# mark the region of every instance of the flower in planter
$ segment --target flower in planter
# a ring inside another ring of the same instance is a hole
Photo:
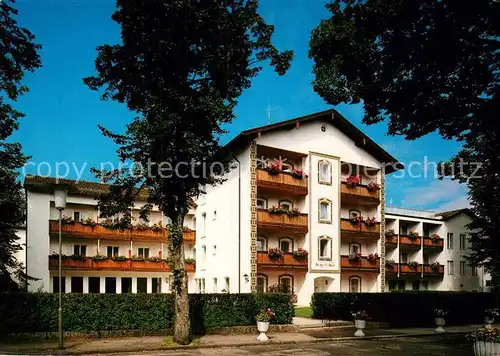
[[[92,227],[97,225],[97,224],[92,218],[88,217],[82,221],[82,223],[83,225],[92,226]]]
[[[439,271],[441,266],[440,263],[436,261],[437,262],[435,262],[431,264],[430,265],[431,269],[435,271]]]
[[[414,269],[412,270],[416,270],[418,268],[419,264],[417,261],[412,261],[408,263],[409,268]]]
[[[431,235],[431,240],[434,242],[438,242],[440,240],[440,236],[436,233],[435,233]]]
[[[367,186],[367,189],[371,192],[377,191],[381,189],[380,185],[378,183],[374,182],[370,182]]]
[[[388,229],[387,231],[386,229],[385,236],[387,237],[391,237],[395,236],[395,231],[392,229]]]
[[[113,256],[111,259],[114,261],[125,261],[128,259],[124,256]]]
[[[299,209],[297,208],[293,208],[290,210],[285,210],[288,215],[293,216],[299,216],[301,213]]]
[[[349,188],[353,188],[360,184],[360,177],[356,175],[352,175],[348,177],[346,181]]]
[[[303,170],[299,169],[294,169],[291,174],[294,178],[302,180],[300,179],[302,179],[306,177],[306,176]]]
[[[161,222],[157,223],[156,223],[151,226],[151,230],[155,232],[160,232],[164,230],[164,228],[161,223]]]
[[[194,258],[185,258],[185,264],[195,265],[196,261]]]
[[[271,258],[281,258],[283,257],[284,253],[281,249],[277,248],[270,248],[268,251],[268,256]]]
[[[143,255],[134,255],[130,258],[134,261],[144,261],[145,259]]]
[[[436,318],[444,318],[448,313],[448,311],[446,311],[443,309],[435,309],[435,312],[434,313]]]
[[[64,224],[73,224],[74,222],[73,218],[71,216],[63,215],[61,219],[61,223]]]
[[[369,316],[365,310],[360,310],[362,311],[353,312],[351,313],[354,320],[364,320],[366,321],[370,319],[370,317]]]
[[[273,205],[272,207],[268,208],[268,212],[272,214],[279,214],[286,213],[286,210],[281,207],[283,206],[279,206],[281,205],[276,206]]]
[[[106,260],[108,257],[104,255],[96,254],[98,255],[94,255],[92,258],[93,260],[98,261]]]
[[[139,231],[149,230],[147,229],[149,229],[149,225],[145,223],[137,223],[139,224],[135,225],[135,229]]]
[[[307,257],[308,256],[308,252],[304,249],[303,248],[299,248],[298,250],[292,252],[293,256],[297,259],[302,259]]]
[[[355,215],[357,216],[352,216],[350,219],[351,224],[356,225],[358,225],[365,220],[364,219],[361,215]]]
[[[351,252],[348,257],[348,261],[351,262],[355,262],[360,260],[361,258],[361,253]]]
[[[490,318],[495,318],[499,316],[500,314],[498,308],[493,308],[491,309],[486,309],[485,312],[485,317]]]
[[[367,218],[365,221],[367,225],[372,226],[376,225],[378,221],[377,221],[376,217],[370,217],[372,218]]]
[[[374,262],[378,260],[379,256],[377,253],[371,253],[367,256],[367,260],[371,262]]]
[[[266,308],[268,309],[262,308],[256,316],[256,321],[259,322],[269,322],[274,316],[275,315],[271,308]]]
[[[415,231],[410,231],[408,235],[408,236],[411,240],[415,240],[419,237],[419,233]]]
[[[386,267],[392,269],[394,268],[396,263],[394,259],[389,259],[385,261]]]
[[[59,254],[54,252],[53,252],[51,256],[49,257],[53,259],[57,259],[59,258]],[[68,259],[68,256],[64,254],[62,254],[61,257],[62,260],[64,260]]]
[[[270,175],[277,175],[282,172],[282,162],[281,160],[277,160],[274,162],[269,164],[267,168],[266,169]]]
[[[161,262],[162,260],[162,258],[157,256],[154,256],[147,258],[148,261],[153,262]]]
[[[114,228],[116,225],[114,221],[110,218],[106,218],[105,220],[100,223],[103,226],[109,228]]]
[[[476,331],[466,335],[467,339],[473,342],[479,342],[477,341],[483,342],[500,343],[500,333],[499,329],[490,325],[488,325],[479,327]]]
[[[77,260],[82,261],[86,260],[86,256],[78,254],[74,254],[69,257],[73,260]]]

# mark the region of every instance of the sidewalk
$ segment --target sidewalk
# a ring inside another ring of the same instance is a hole
[[[57,340],[39,341],[41,340],[31,341],[27,340],[8,342],[6,340],[0,341],[0,354],[64,354],[77,355],[101,353],[118,353],[165,350],[176,349],[230,347],[271,344],[307,344],[323,342],[336,342],[360,339],[353,336],[354,328],[342,328],[332,331],[316,331],[296,333],[274,333],[268,334],[270,340],[264,343],[256,340],[257,334],[235,335],[207,335],[195,340],[193,344],[188,346],[173,346],[165,341],[168,337],[160,336],[132,337],[79,340],[65,340],[65,350],[57,350]],[[432,328],[407,328],[403,329],[374,329],[365,331],[366,337],[361,339],[378,339],[437,335]],[[478,325],[465,325],[445,328],[447,334],[467,333],[473,331]]]

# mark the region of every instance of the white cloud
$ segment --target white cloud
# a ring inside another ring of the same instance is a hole
[[[454,199],[442,204],[435,209],[436,211],[441,212],[454,210],[464,208],[470,208],[470,202],[467,196],[461,196],[455,199]]]
[[[467,199],[467,187],[464,185],[448,179],[443,180],[433,179],[425,186],[412,187],[403,191],[404,196],[402,200],[405,202],[407,207],[426,209],[430,209],[438,211],[444,211],[467,207],[470,205]]]

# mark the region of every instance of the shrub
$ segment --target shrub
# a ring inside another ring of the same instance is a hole
[[[447,325],[479,324],[483,323],[484,305],[496,305],[496,296],[492,293],[468,292],[458,292],[407,291],[403,292],[383,293],[314,293],[311,302],[314,318],[333,320],[350,320],[354,311],[365,310],[374,322],[386,322],[392,327],[434,327],[434,314],[436,309],[445,309],[449,312],[446,318]]]
[[[172,328],[174,321],[173,295],[168,294],[74,294],[63,294],[63,327],[65,331],[82,332],[117,330],[159,331]],[[197,334],[204,332],[206,328],[212,328],[234,326],[255,325],[255,317],[262,308],[271,308],[276,315],[271,322],[277,324],[290,324],[294,315],[294,308],[289,294],[277,294],[191,294],[189,298],[191,310],[191,319],[192,331]],[[31,332],[57,332],[58,295],[49,293],[0,293],[0,334]]]

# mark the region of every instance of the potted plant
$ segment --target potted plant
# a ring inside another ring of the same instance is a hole
[[[492,309],[487,309],[485,310],[485,314],[484,321],[486,325],[490,324],[490,325],[494,323],[495,318],[499,316],[499,310],[496,308],[490,308]]]
[[[153,257],[149,257],[147,260],[151,262],[161,262],[162,260],[162,258],[157,256],[151,256]]]
[[[92,259],[95,261],[102,261],[107,259],[108,257],[104,255],[97,254],[92,257]]]
[[[359,261],[361,258],[361,253],[353,252],[351,252],[348,257],[348,261],[351,263]]]
[[[367,256],[367,260],[372,263],[377,261],[379,257],[380,256],[376,253],[371,253]]]
[[[431,238],[432,242],[436,242],[435,243],[439,241],[440,240],[440,236],[436,233],[435,233],[431,235]]]
[[[367,218],[365,221],[368,226],[372,226],[376,225],[377,221],[376,217],[370,217],[372,218]]]
[[[396,263],[394,259],[389,259],[385,261],[386,267],[392,269],[394,268]]]
[[[386,229],[385,236],[390,238],[394,236],[395,236],[395,231],[392,229],[388,229],[387,231]]]
[[[299,216],[301,213],[299,209],[297,208],[293,208],[290,210],[285,210],[288,215],[291,216]]]
[[[430,268],[434,271],[439,272],[439,271],[441,267],[440,263],[436,261],[434,263],[430,264]]]
[[[258,335],[257,340],[260,341],[267,341],[268,339],[267,335],[265,334],[268,330],[270,321],[274,315],[273,311],[269,308],[265,309],[263,307],[257,315],[256,314],[257,328],[260,334]]]
[[[93,227],[97,225],[97,224],[92,218],[88,217],[82,221],[83,226],[84,225],[91,226]]]
[[[110,228],[114,228],[115,226],[115,224],[111,218],[107,218],[100,223],[100,224],[105,227]]]
[[[444,333],[445,331],[443,327],[444,327],[445,323],[445,317],[448,313],[448,312],[442,309],[435,309],[435,321],[436,327],[435,331],[439,333]]]
[[[73,260],[84,261],[86,260],[86,256],[78,254],[74,254],[69,257]]]
[[[113,256],[112,259],[114,261],[125,261],[128,259],[124,256]]]
[[[364,218],[360,215],[354,215],[356,216],[352,216],[350,219],[351,224],[356,225],[357,225],[361,224],[364,220]]]
[[[411,240],[415,240],[419,237],[419,233],[415,231],[410,231],[408,235],[408,236]]]
[[[367,189],[371,192],[377,191],[381,189],[380,185],[378,183],[371,181],[373,182],[371,182],[367,185]]]
[[[157,223],[156,223],[152,225],[151,230],[154,232],[159,232],[163,231],[164,228],[163,227],[161,223],[161,222]]]
[[[282,214],[287,212],[282,206],[278,205],[279,206],[273,206],[267,209],[270,214]]]
[[[360,177],[356,175],[352,175],[348,177],[346,181],[348,187],[352,189],[353,188],[360,184]]]
[[[284,253],[281,249],[277,248],[270,248],[268,251],[268,256],[272,259],[278,259],[283,257]]]
[[[490,325],[479,327],[476,331],[466,336],[467,339],[473,341],[473,348],[475,356],[491,356],[500,355],[500,334],[498,329]]]
[[[73,218],[69,216],[65,215],[63,215],[61,219],[61,223],[64,224],[73,224],[74,222]]]
[[[306,176],[303,170],[299,169],[294,169],[291,174],[294,178],[301,180],[306,177]]]
[[[301,260],[299,259],[303,259],[307,258],[308,254],[308,253],[305,249],[301,248],[298,248],[298,250],[292,252],[294,258]]]
[[[356,331],[353,336],[360,337],[364,337],[365,335],[363,331],[363,330],[366,326],[366,321],[370,319],[366,311],[362,310],[363,311],[353,312],[352,315],[355,323]]]
[[[274,176],[277,175],[282,172],[282,161],[278,160],[276,160],[276,161],[268,165],[268,166],[266,169],[270,175]]]
[[[52,259],[57,259],[59,258],[59,254],[55,252],[54,251],[50,257]],[[68,259],[68,256],[64,254],[61,255],[61,260],[65,260]]]
[[[417,261],[412,261],[408,262],[409,269],[410,267],[411,269],[416,270],[418,268],[419,264]]]
[[[138,231],[143,231],[149,229],[149,225],[145,223],[137,223],[139,224],[135,225],[135,229]]]

